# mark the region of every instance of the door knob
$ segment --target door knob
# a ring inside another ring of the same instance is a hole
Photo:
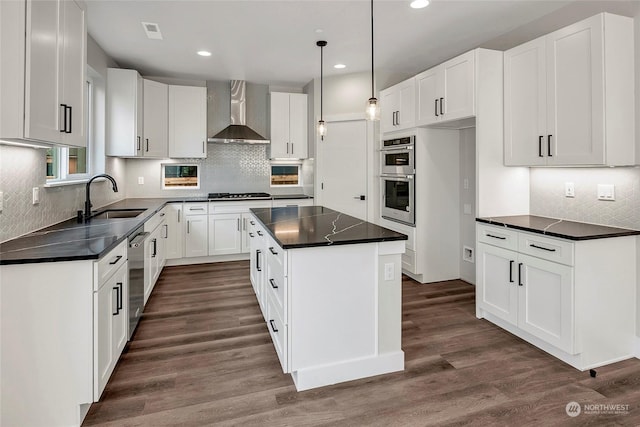
[[[366,200],[366,196],[365,195],[361,195],[359,196],[354,196],[354,199],[360,200],[364,200],[362,201]]]

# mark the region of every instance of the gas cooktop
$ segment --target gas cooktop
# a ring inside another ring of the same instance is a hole
[[[249,199],[253,199],[266,200],[271,199],[271,195],[267,193],[261,192],[257,192],[253,193],[208,193],[208,199],[217,200],[223,199],[226,200],[231,199],[238,200]]]

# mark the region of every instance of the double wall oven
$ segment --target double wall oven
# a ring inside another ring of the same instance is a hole
[[[381,189],[382,195],[381,214],[383,218],[412,226],[415,226],[415,135],[406,137],[384,140],[380,151],[381,157]]]

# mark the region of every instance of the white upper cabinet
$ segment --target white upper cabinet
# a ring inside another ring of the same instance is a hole
[[[272,92],[270,95],[271,137],[270,135],[271,145],[271,158],[288,158],[303,159],[308,157],[307,108],[307,95],[298,93],[288,93]]]
[[[629,18],[603,13],[577,23],[507,51],[504,57],[505,123],[505,164],[529,166],[602,166],[631,165],[635,163],[634,135],[633,60],[633,21]]]
[[[159,82],[143,79],[144,83],[143,94],[143,156],[148,157],[168,157],[168,85]]]
[[[86,134],[84,120],[86,81],[86,33],[85,10],[73,0],[54,0],[48,1],[2,2],[0,15],[3,46],[0,56],[0,83],[3,95],[1,100],[2,112],[0,119],[0,137],[7,139],[32,140],[81,147],[86,146]]]
[[[415,78],[411,78],[402,82],[380,92],[381,104],[381,129],[382,133],[392,132],[409,128],[415,126],[415,93],[416,89],[415,82]]]
[[[144,79],[135,70],[108,68],[107,97],[107,143],[106,154],[110,156],[164,158],[168,157],[168,126],[169,96],[168,85]]]
[[[169,158],[206,158],[207,154],[206,142],[207,138],[206,133],[207,129],[206,116],[207,108],[206,99],[206,87],[177,86],[171,85],[169,89],[169,124],[168,128],[169,136]]]
[[[475,116],[475,51],[470,51],[417,75],[415,79],[418,94],[416,126],[435,125]]]

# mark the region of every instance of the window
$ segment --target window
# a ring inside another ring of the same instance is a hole
[[[300,165],[291,165],[271,165],[271,186],[298,186],[302,185],[302,181],[300,175]]]
[[[85,104],[85,115],[86,147],[60,147],[48,148],[46,156],[46,176],[48,185],[63,182],[75,181],[88,179],[91,173],[90,160],[90,154],[92,145],[93,119],[93,84],[91,79],[87,80]]]
[[[190,164],[161,164],[162,172],[162,189],[200,189],[200,179],[198,165]]]

